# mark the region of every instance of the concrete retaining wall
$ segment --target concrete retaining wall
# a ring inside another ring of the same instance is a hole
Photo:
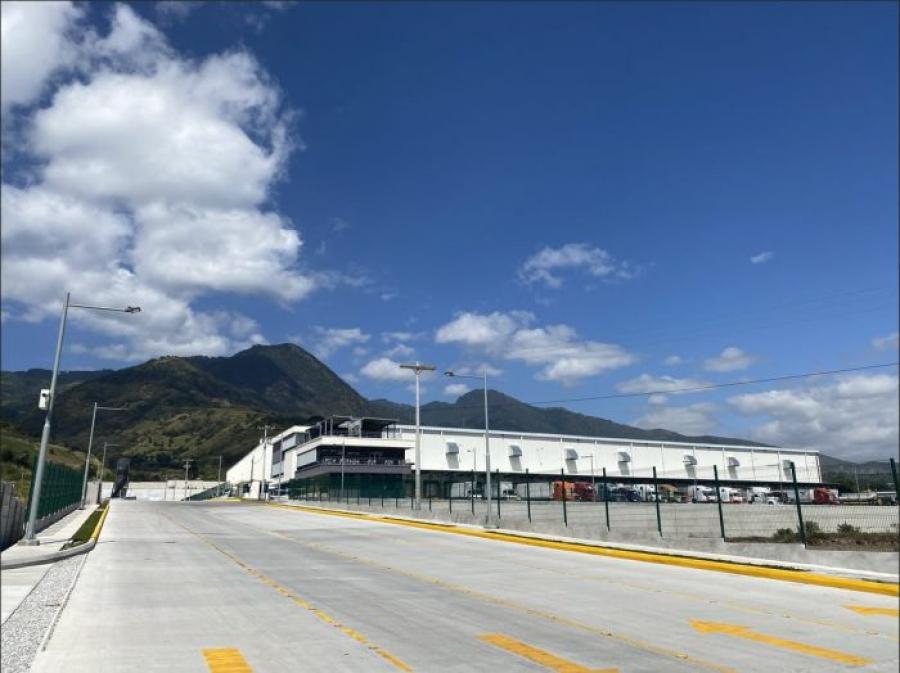
[[[15,495],[14,485],[3,481],[0,485],[0,550],[5,549],[18,541],[24,533],[24,517],[25,509]]]

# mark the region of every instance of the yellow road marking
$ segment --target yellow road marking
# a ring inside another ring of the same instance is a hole
[[[397,519],[393,517],[342,512],[315,507],[283,505],[276,503],[261,503],[269,506],[320,514],[353,518],[363,518],[373,521],[461,535],[566,551],[696,569],[815,585],[847,590],[896,596],[900,595],[900,588],[898,584],[846,578],[803,571],[783,569],[721,561],[708,560],[682,556],[600,547],[590,545],[532,538],[506,533],[501,533],[463,528],[450,524],[430,523]]]
[[[720,673],[735,673],[735,669],[721,665],[620,633],[617,633],[556,614],[435,578],[365,559],[327,547],[318,543],[306,543],[279,532],[265,530],[240,521],[231,521],[249,529],[287,540],[302,547],[311,548],[358,563],[385,570],[413,579],[497,605],[534,617],[597,636],[609,638],[640,650],[694,665],[696,667]]]
[[[781,638],[755,632],[744,626],[696,620],[690,620],[690,625],[700,633],[719,633],[731,636],[763,643],[807,655],[831,660],[853,666],[861,666],[871,663],[871,659]]]
[[[234,562],[250,575],[255,577],[263,583],[275,589],[280,594],[290,599],[297,605],[307,610],[322,621],[336,628],[346,635],[369,649],[398,669],[407,673],[411,673],[413,669],[398,658],[387,651],[371,642],[361,634],[337,620],[281,585],[261,572],[250,566],[234,555],[218,546],[204,535],[193,530],[170,518],[172,522],[204,541],[208,545]]]
[[[848,609],[864,615],[876,615],[893,616],[895,617],[900,616],[900,609],[894,608],[871,607],[867,606],[851,605],[845,605],[844,607]]]
[[[252,673],[252,669],[246,662],[238,649],[234,648],[212,648],[201,650],[210,673]]]
[[[619,673],[617,668],[594,669],[579,665],[542,650],[501,634],[482,634],[479,639],[531,661],[557,673]]]

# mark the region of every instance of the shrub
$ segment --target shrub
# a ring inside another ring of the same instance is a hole
[[[787,528],[777,529],[775,534],[772,537],[772,542],[785,543],[797,542],[797,534],[793,529]]]
[[[846,522],[842,522],[837,528],[837,533],[843,535],[857,535],[861,532],[860,529]]]
[[[807,541],[817,539],[823,538],[825,535],[821,529],[818,523],[813,521],[809,521],[804,523],[805,532]]]

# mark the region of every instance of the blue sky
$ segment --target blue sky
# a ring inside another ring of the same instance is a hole
[[[897,361],[898,173],[897,5],[893,3],[340,3],[67,5],[40,12],[4,2],[4,141],[4,214],[3,369],[50,366],[62,284],[69,283],[77,300],[142,303],[144,314],[128,320],[76,315],[67,338],[65,368],[120,367],[165,353],[229,354],[254,342],[297,341],[368,396],[410,401],[409,382],[393,376],[393,363],[418,357],[442,368],[492,366],[494,387],[528,402],[766,377]],[[568,404],[574,410],[650,427],[746,436],[777,443],[818,446],[852,457],[885,456],[898,450],[896,368],[850,375],[705,393]],[[20,66],[30,46],[6,30],[17,21],[31,42],[58,46],[47,64]],[[426,399],[455,399],[445,380],[426,381]],[[83,229],[90,229],[87,246],[62,245]]]

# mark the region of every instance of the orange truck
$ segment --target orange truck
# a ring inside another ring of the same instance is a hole
[[[570,482],[554,481],[552,484],[552,500],[563,500],[563,492],[565,495],[565,499],[569,501],[595,501],[595,495],[594,489],[590,482]]]

